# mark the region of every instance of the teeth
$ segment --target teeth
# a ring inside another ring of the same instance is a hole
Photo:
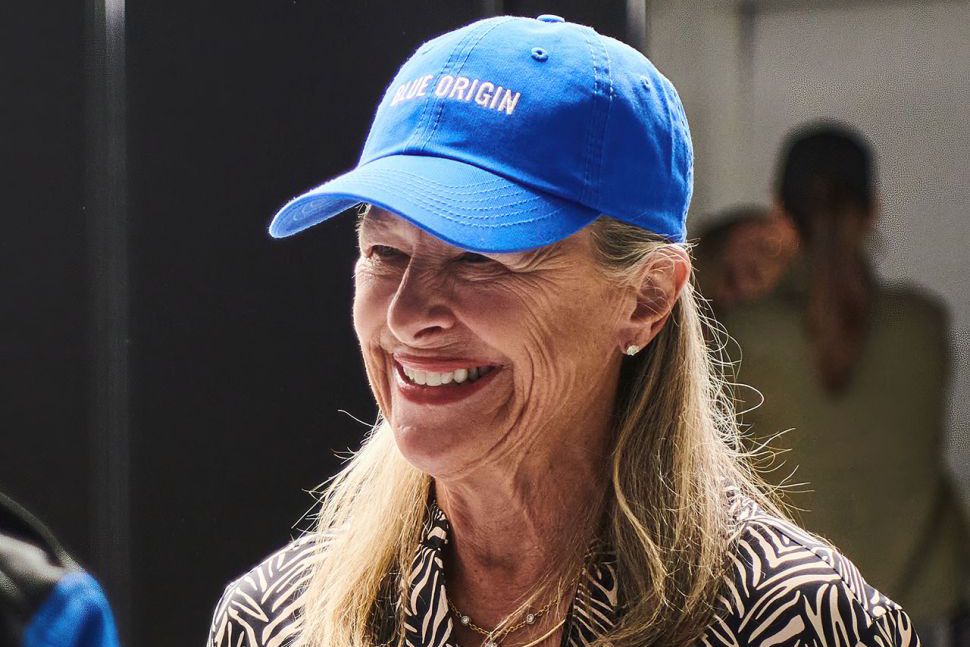
[[[403,371],[408,378],[416,384],[430,386],[434,387],[453,383],[460,384],[466,381],[474,381],[492,371],[494,367],[487,366],[481,367],[462,368],[451,372],[440,373],[424,371],[403,367]]]

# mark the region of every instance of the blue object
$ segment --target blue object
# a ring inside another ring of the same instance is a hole
[[[119,647],[119,642],[112,614],[106,598],[100,586],[94,578],[85,572],[72,572],[60,579],[45,602],[33,616],[23,635],[23,647]]]
[[[686,215],[692,191],[693,159],[691,140],[683,107],[674,87],[640,51],[557,16],[543,15],[536,19],[504,16],[478,21],[425,43],[402,66],[381,100],[357,167],[290,201],[277,213],[268,230],[273,237],[286,237],[334,216],[363,201],[398,214],[454,246],[481,252],[519,251],[547,245],[571,235],[603,214],[645,228],[676,242],[684,241]]]

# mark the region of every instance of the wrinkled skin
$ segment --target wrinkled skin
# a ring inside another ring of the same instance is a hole
[[[586,531],[575,527],[576,511],[593,504],[602,486],[609,448],[610,420],[624,348],[633,343],[644,348],[661,328],[689,273],[689,261],[682,249],[671,252],[645,272],[642,285],[622,287],[610,283],[595,264],[587,228],[554,245],[519,253],[477,254],[452,246],[393,214],[373,207],[362,221],[359,234],[360,256],[355,269],[354,323],[371,386],[383,414],[392,425],[398,447],[408,461],[434,478],[436,495],[451,524],[448,563],[448,596],[481,623],[495,624],[513,610],[516,597],[528,591],[556,558],[565,533]],[[464,400],[444,405],[417,404],[402,397],[397,386],[392,354],[398,352],[426,356],[469,359],[469,365],[500,365],[491,383]],[[478,644],[474,638],[457,627],[459,643]]]
[[[355,325],[378,402],[394,428],[402,453],[419,468],[440,479],[451,480],[500,467],[513,470],[554,436],[561,442],[574,435],[578,440],[601,432],[603,413],[611,402],[621,358],[613,332],[621,316],[622,296],[599,279],[586,250],[589,235],[575,235],[558,246],[524,253],[481,255],[464,252],[395,217],[394,224],[379,232],[368,215],[361,230],[362,254],[356,268]],[[449,405],[417,405],[401,397],[394,385],[390,353],[396,351],[452,357],[467,357],[473,363],[501,365],[503,369],[488,388],[468,399]],[[393,246],[396,252],[381,248],[374,252],[373,245]]]

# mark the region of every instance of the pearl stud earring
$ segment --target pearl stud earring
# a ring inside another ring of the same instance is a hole
[[[633,356],[637,354],[641,349],[641,347],[634,344],[631,344],[626,348],[625,353],[626,355]]]

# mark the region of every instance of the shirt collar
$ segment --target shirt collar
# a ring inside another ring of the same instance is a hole
[[[447,545],[450,527],[444,513],[432,499],[428,506],[422,538],[412,563],[408,578],[404,620],[405,647],[455,647],[450,641],[454,626],[447,599],[443,558],[443,549]],[[576,595],[570,610],[563,634],[562,647],[584,647],[614,627],[618,618],[618,590],[615,555],[607,548],[599,548],[593,553],[591,561],[582,573]]]

